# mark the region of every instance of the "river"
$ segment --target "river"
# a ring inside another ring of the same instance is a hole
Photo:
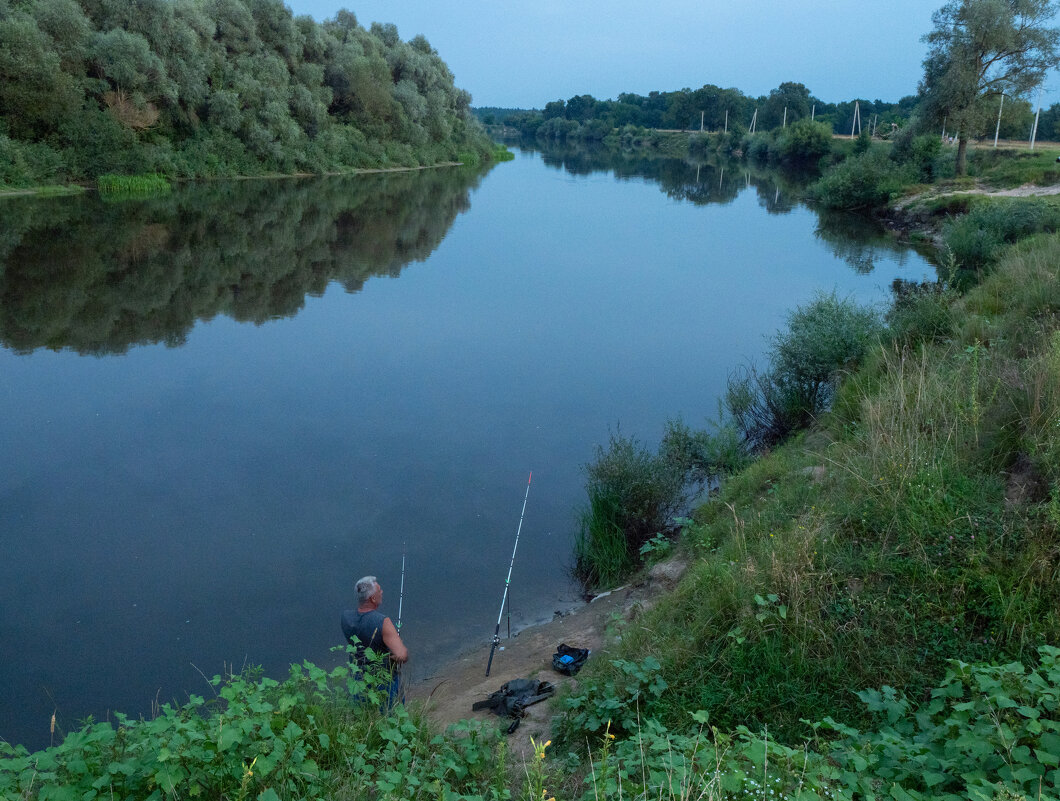
[[[180,186],[163,198],[104,201],[97,197],[0,199],[0,683],[0,738],[38,748],[48,744],[53,711],[61,733],[114,710],[148,716],[153,704],[209,693],[205,677],[255,664],[280,677],[291,662],[337,663],[340,610],[353,604],[353,582],[373,572],[385,587],[384,611],[396,617],[403,548],[407,553],[402,632],[421,678],[459,650],[492,638],[529,473],[534,474],[510,587],[513,628],[549,618],[579,597],[567,573],[579,504],[584,502],[582,467],[615,429],[654,447],[669,416],[705,426],[732,368],[759,357],[786,313],[821,289],[881,303],[894,277],[918,280],[934,274],[928,261],[850,218],[820,219],[781,182],[730,168],[528,151],[484,174],[458,169],[328,178],[210,182]]]

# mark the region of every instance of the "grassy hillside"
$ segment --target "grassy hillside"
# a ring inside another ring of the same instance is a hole
[[[1000,243],[977,274],[982,282],[961,296],[941,284],[907,290],[891,309],[877,341],[839,383],[832,408],[812,429],[776,448],[728,479],[683,528],[680,544],[692,566],[676,594],[623,628],[618,660],[594,666],[571,699],[560,730],[575,747],[588,731],[600,736],[610,718],[610,732],[634,738],[649,718],[674,731],[688,731],[692,714],[723,732],[766,732],[793,747],[819,736],[825,715],[855,727],[874,727],[882,710],[893,724],[899,713],[878,699],[868,705],[863,691],[891,686],[914,706],[938,701],[937,686],[952,661],[1036,665],[1040,647],[1060,644],[1060,236],[1040,234],[1011,247]],[[1057,674],[1041,684],[1047,700],[1046,746],[1025,754],[1053,798],[1060,787],[1060,751]],[[991,201],[995,217],[1019,218],[1025,200]],[[944,796],[920,777],[901,786]],[[1007,707],[1005,699],[994,698],[995,715]],[[874,776],[885,792],[889,773]],[[972,703],[964,690],[955,696]]]

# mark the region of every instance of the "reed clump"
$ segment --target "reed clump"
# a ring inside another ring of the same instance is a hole
[[[97,177],[97,188],[102,196],[111,198],[121,196],[146,196],[170,193],[172,187],[169,181],[164,175],[156,173],[132,175],[105,174]]]

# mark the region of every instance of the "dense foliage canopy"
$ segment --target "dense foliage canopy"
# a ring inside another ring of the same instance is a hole
[[[394,25],[359,26],[353,13],[343,10],[322,24],[293,12],[278,0],[0,0],[0,185],[89,178],[106,173],[160,172],[179,176],[339,170],[355,167],[410,166],[485,156],[490,146],[469,112],[470,94],[455,87],[451,71],[423,36],[402,42]]]
[[[1048,24],[1057,12],[1054,0],[952,0],[933,14],[934,29],[923,38],[931,46],[924,62],[925,74],[921,87],[923,113],[930,119],[949,121],[958,138],[957,173],[964,174],[966,146],[969,139],[982,133],[997,106],[991,101],[1004,93],[1010,97],[1023,95],[1042,82],[1048,71],[1056,66],[1060,31]]]

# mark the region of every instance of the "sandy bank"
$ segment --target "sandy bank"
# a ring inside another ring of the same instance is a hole
[[[652,605],[657,597],[673,588],[686,568],[682,561],[672,560],[654,566],[642,581],[602,594],[552,621],[525,629],[510,639],[503,639],[494,656],[490,676],[484,676],[491,645],[487,642],[461,655],[443,666],[432,675],[413,684],[408,691],[409,701],[423,703],[428,716],[441,728],[463,719],[475,719],[505,727],[510,723],[486,711],[472,712],[472,704],[483,699],[513,678],[534,678],[553,683],[559,688],[576,683],[578,678],[561,675],[551,668],[552,655],[560,643],[591,649],[590,662],[608,658],[608,650],[614,643],[613,623],[632,619]],[[539,741],[549,739],[551,716],[556,713],[553,700],[530,706],[517,731],[508,738],[517,765],[530,753],[530,736]]]

